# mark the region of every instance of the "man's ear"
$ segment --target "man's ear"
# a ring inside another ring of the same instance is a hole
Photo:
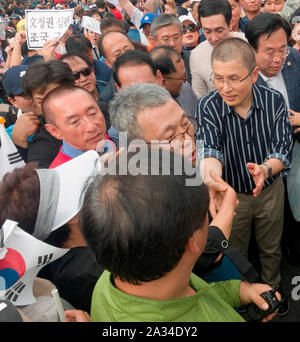
[[[156,46],[156,39],[150,34],[148,38],[149,42],[154,46]]]
[[[106,65],[110,68],[112,68],[112,65],[107,58],[104,58],[104,61]]]
[[[8,100],[14,107],[19,108],[17,104],[16,103],[16,102],[13,98],[9,97],[7,98]]]
[[[203,236],[201,229],[202,228],[198,229],[197,229],[189,239],[186,245],[186,250],[190,251],[193,254],[200,255],[203,251],[203,243],[199,242],[203,239],[202,235]]]
[[[163,76],[160,70],[157,70],[156,72],[156,76],[158,83],[158,85],[162,86],[163,88],[164,80]]]
[[[121,90],[119,89],[121,89],[119,85],[115,82],[115,86],[118,92]]]
[[[45,127],[48,132],[57,139],[59,140],[63,140],[63,135],[57,127],[51,124],[47,123],[46,125],[45,123]]]
[[[256,83],[258,76],[259,69],[258,66],[256,66],[253,71],[252,74],[252,82],[253,84]]]

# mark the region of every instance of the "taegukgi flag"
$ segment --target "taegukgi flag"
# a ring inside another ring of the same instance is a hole
[[[3,177],[7,172],[11,172],[12,170],[16,168],[25,166],[25,162],[23,160],[21,156],[11,139],[7,133],[4,125],[5,121],[5,119],[4,118],[0,116],[0,181],[1,181]]]
[[[39,271],[46,265],[67,253],[70,249],[57,248],[41,241],[35,238],[18,227],[18,223],[10,220],[6,220],[0,231],[0,299],[7,299],[17,306],[28,305],[36,301],[32,291],[33,284]]]

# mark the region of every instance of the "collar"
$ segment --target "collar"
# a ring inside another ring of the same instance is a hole
[[[65,141],[63,141],[62,152],[68,156],[73,159],[84,153],[84,151],[79,150],[75,148],[70,145]]]

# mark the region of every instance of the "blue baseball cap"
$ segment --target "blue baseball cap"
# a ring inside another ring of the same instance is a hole
[[[28,67],[27,65],[17,65],[19,66],[14,66],[8,69],[4,74],[2,78],[2,84],[5,91],[8,96],[11,95],[19,95],[23,93],[24,91],[22,87],[21,80],[22,78],[25,74]]]
[[[147,24],[151,24],[153,20],[156,16],[154,13],[146,13],[142,18],[140,26],[140,30],[141,29],[143,25],[149,23]]]

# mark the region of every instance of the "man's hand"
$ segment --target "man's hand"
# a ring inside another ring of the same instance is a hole
[[[210,176],[213,181],[207,184],[210,196],[210,202],[209,207],[210,213],[213,219],[215,218],[221,207],[224,200],[225,196],[227,196],[227,202],[229,199],[229,201],[233,200],[234,204],[233,204],[235,208],[237,207],[238,203],[238,202],[235,191],[230,187],[228,183],[227,183],[212,170],[209,171]]]
[[[90,317],[88,313],[84,311],[80,310],[66,310],[65,313],[66,320],[63,322],[90,322]]]
[[[15,36],[14,43],[14,44],[21,45],[25,42],[26,42],[26,36],[25,32],[19,31],[21,32],[17,32]]]
[[[264,292],[268,291],[272,289],[269,285],[257,283],[252,283],[252,284],[245,282],[242,281],[240,285],[240,301],[242,305],[246,305],[250,303],[253,303],[257,305],[260,309],[264,310],[268,310],[268,304],[260,295]],[[274,318],[277,312],[276,310],[274,313],[270,314],[262,319],[262,322],[266,322],[269,321]],[[281,299],[281,296],[279,292],[276,292],[276,295],[279,300]]]
[[[293,115],[287,117],[289,118],[291,124],[293,127],[296,126],[300,126],[300,113],[289,109],[288,111]],[[295,129],[294,133],[296,133],[300,132],[300,127],[299,127]]]
[[[210,225],[216,226],[221,229],[226,238],[229,239],[231,231],[232,221],[237,207],[239,202],[238,202],[236,193],[234,189],[212,170],[209,171],[211,179],[214,181],[213,190],[209,193],[213,192],[215,196],[211,202],[210,207],[216,208],[216,213]]]
[[[45,42],[41,51],[41,55],[44,57],[44,61],[47,62],[51,60],[57,60],[57,58],[54,52],[59,43],[57,39],[50,39],[49,41]]]
[[[267,178],[267,170],[265,166],[259,165],[255,163],[247,163],[247,167],[254,181],[256,186],[253,192],[254,197],[256,197],[259,195],[263,188],[264,183]]]
[[[28,112],[30,113],[25,113],[20,116],[17,120],[14,126],[12,133],[12,139],[15,144],[21,147],[26,148],[28,147],[28,138],[38,130],[40,123],[39,119],[36,116],[33,112]]]

